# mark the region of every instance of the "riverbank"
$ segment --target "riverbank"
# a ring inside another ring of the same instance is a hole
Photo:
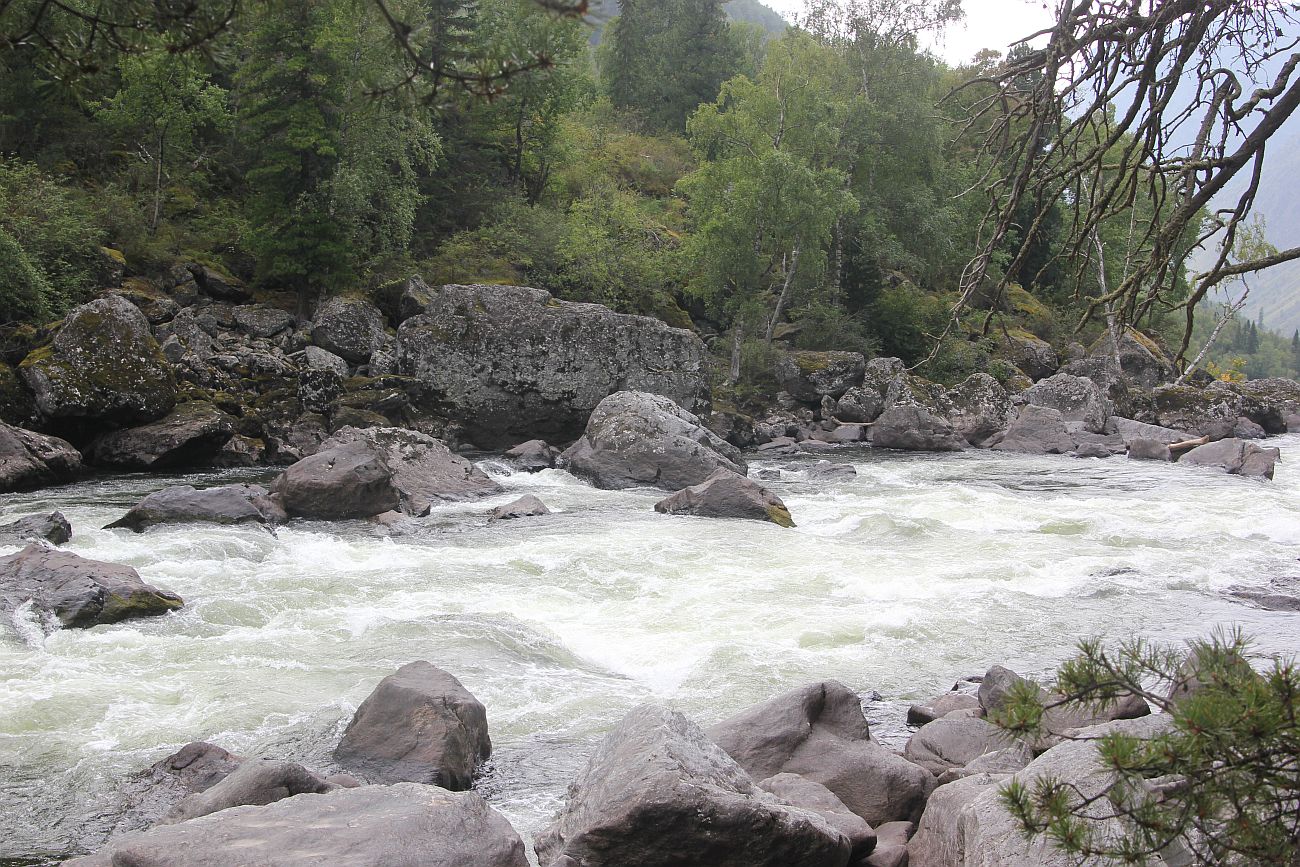
[[[1217,624],[1240,623],[1267,652],[1294,652],[1294,613],[1263,611],[1227,595],[1232,588],[1295,575],[1300,479],[1286,461],[1271,484],[1161,463],[997,454],[912,455],[848,447],[815,456],[751,460],[753,473],[820,459],[853,464],[855,477],[813,482],[797,472],[764,482],[788,504],[798,527],[657,515],[652,508],[661,491],[599,491],[561,471],[506,476],[499,464],[482,463],[507,490],[480,502],[437,506],[415,534],[395,536],[366,522],[293,523],[278,530],[205,526],[156,527],[143,534],[101,530],[147,493],[171,483],[252,480],[245,471],[217,476],[117,476],[6,498],[2,520],[59,508],[73,521],[75,553],[134,566],[145,580],[181,594],[188,605],[169,617],[0,641],[5,762],[18,770],[0,782],[1,857],[46,857],[94,849],[113,826],[120,781],[191,740],[206,739],[243,754],[293,759],[323,771],[351,713],[379,679],[412,659],[428,659],[456,674],[487,707],[496,749],[478,788],[527,838],[546,822],[594,743],[632,707],[646,701],[668,703],[705,725],[795,686],[834,677],[873,701],[865,705],[874,738],[901,750],[906,707],[996,663],[1041,676],[1068,655],[1077,636],[1141,634],[1178,642]],[[525,493],[536,493],[556,514],[489,525],[486,512]],[[1266,440],[1293,454],[1296,437]]]

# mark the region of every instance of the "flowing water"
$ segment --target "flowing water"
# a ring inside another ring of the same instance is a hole
[[[205,739],[245,755],[295,759],[323,772],[350,714],[381,677],[420,658],[453,672],[487,707],[496,751],[479,788],[528,837],[542,825],[594,744],[629,708],[646,701],[667,703],[708,724],[789,687],[832,677],[877,700],[866,704],[874,732],[892,745],[902,744],[904,707],[999,662],[1027,674],[1044,674],[1069,654],[1078,637],[1144,635],[1176,642],[1227,624],[1242,624],[1263,652],[1292,654],[1300,641],[1300,614],[1264,611],[1233,601],[1224,590],[1300,575],[1300,465],[1282,463],[1272,484],[1157,463],[1001,456],[983,451],[936,457],[842,450],[830,457],[856,465],[856,479],[812,483],[797,473],[767,484],[785,500],[799,525],[792,531],[761,523],[661,516],[651,510],[659,491],[597,491],[561,471],[516,476],[489,461],[483,464],[509,491],[486,502],[448,506],[389,535],[365,522],[295,523],[273,534],[259,527],[161,526],[141,535],[100,529],[146,493],[183,480],[131,475],[5,498],[0,521],[60,508],[74,523],[73,552],[136,567],[147,581],[182,594],[187,606],[169,617],[44,635],[22,612],[0,626],[0,862],[41,863],[94,848],[121,822],[117,793],[123,779],[192,740]],[[538,494],[557,514],[490,525],[483,512],[527,492]],[[188,483],[213,484],[250,476],[185,476]],[[1277,439],[1285,455],[1300,454],[1300,436]]]

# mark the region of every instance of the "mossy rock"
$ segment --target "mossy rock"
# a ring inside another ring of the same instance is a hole
[[[8,365],[0,362],[0,421],[19,427],[29,427],[36,413],[36,407],[31,395],[23,385],[16,371]]]
[[[104,423],[112,425],[129,426],[151,422],[168,414],[176,403],[178,387],[175,374],[152,335],[144,314],[126,299],[110,295],[77,308],[60,325],[49,343],[32,351],[22,363],[19,370],[34,394],[36,405],[45,419]]]

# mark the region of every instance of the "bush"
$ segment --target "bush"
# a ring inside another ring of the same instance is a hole
[[[12,236],[0,228],[0,324],[23,322],[42,322],[51,318],[50,300],[54,293],[45,277],[31,262],[22,248]]]

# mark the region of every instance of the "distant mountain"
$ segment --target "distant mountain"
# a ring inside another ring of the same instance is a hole
[[[757,0],[726,0],[725,10],[730,20],[756,24],[774,36],[781,36],[790,24],[779,13]],[[619,14],[619,0],[593,0],[589,4],[588,20],[594,24],[594,30],[591,41],[593,45],[600,43],[603,28],[608,21]]]

